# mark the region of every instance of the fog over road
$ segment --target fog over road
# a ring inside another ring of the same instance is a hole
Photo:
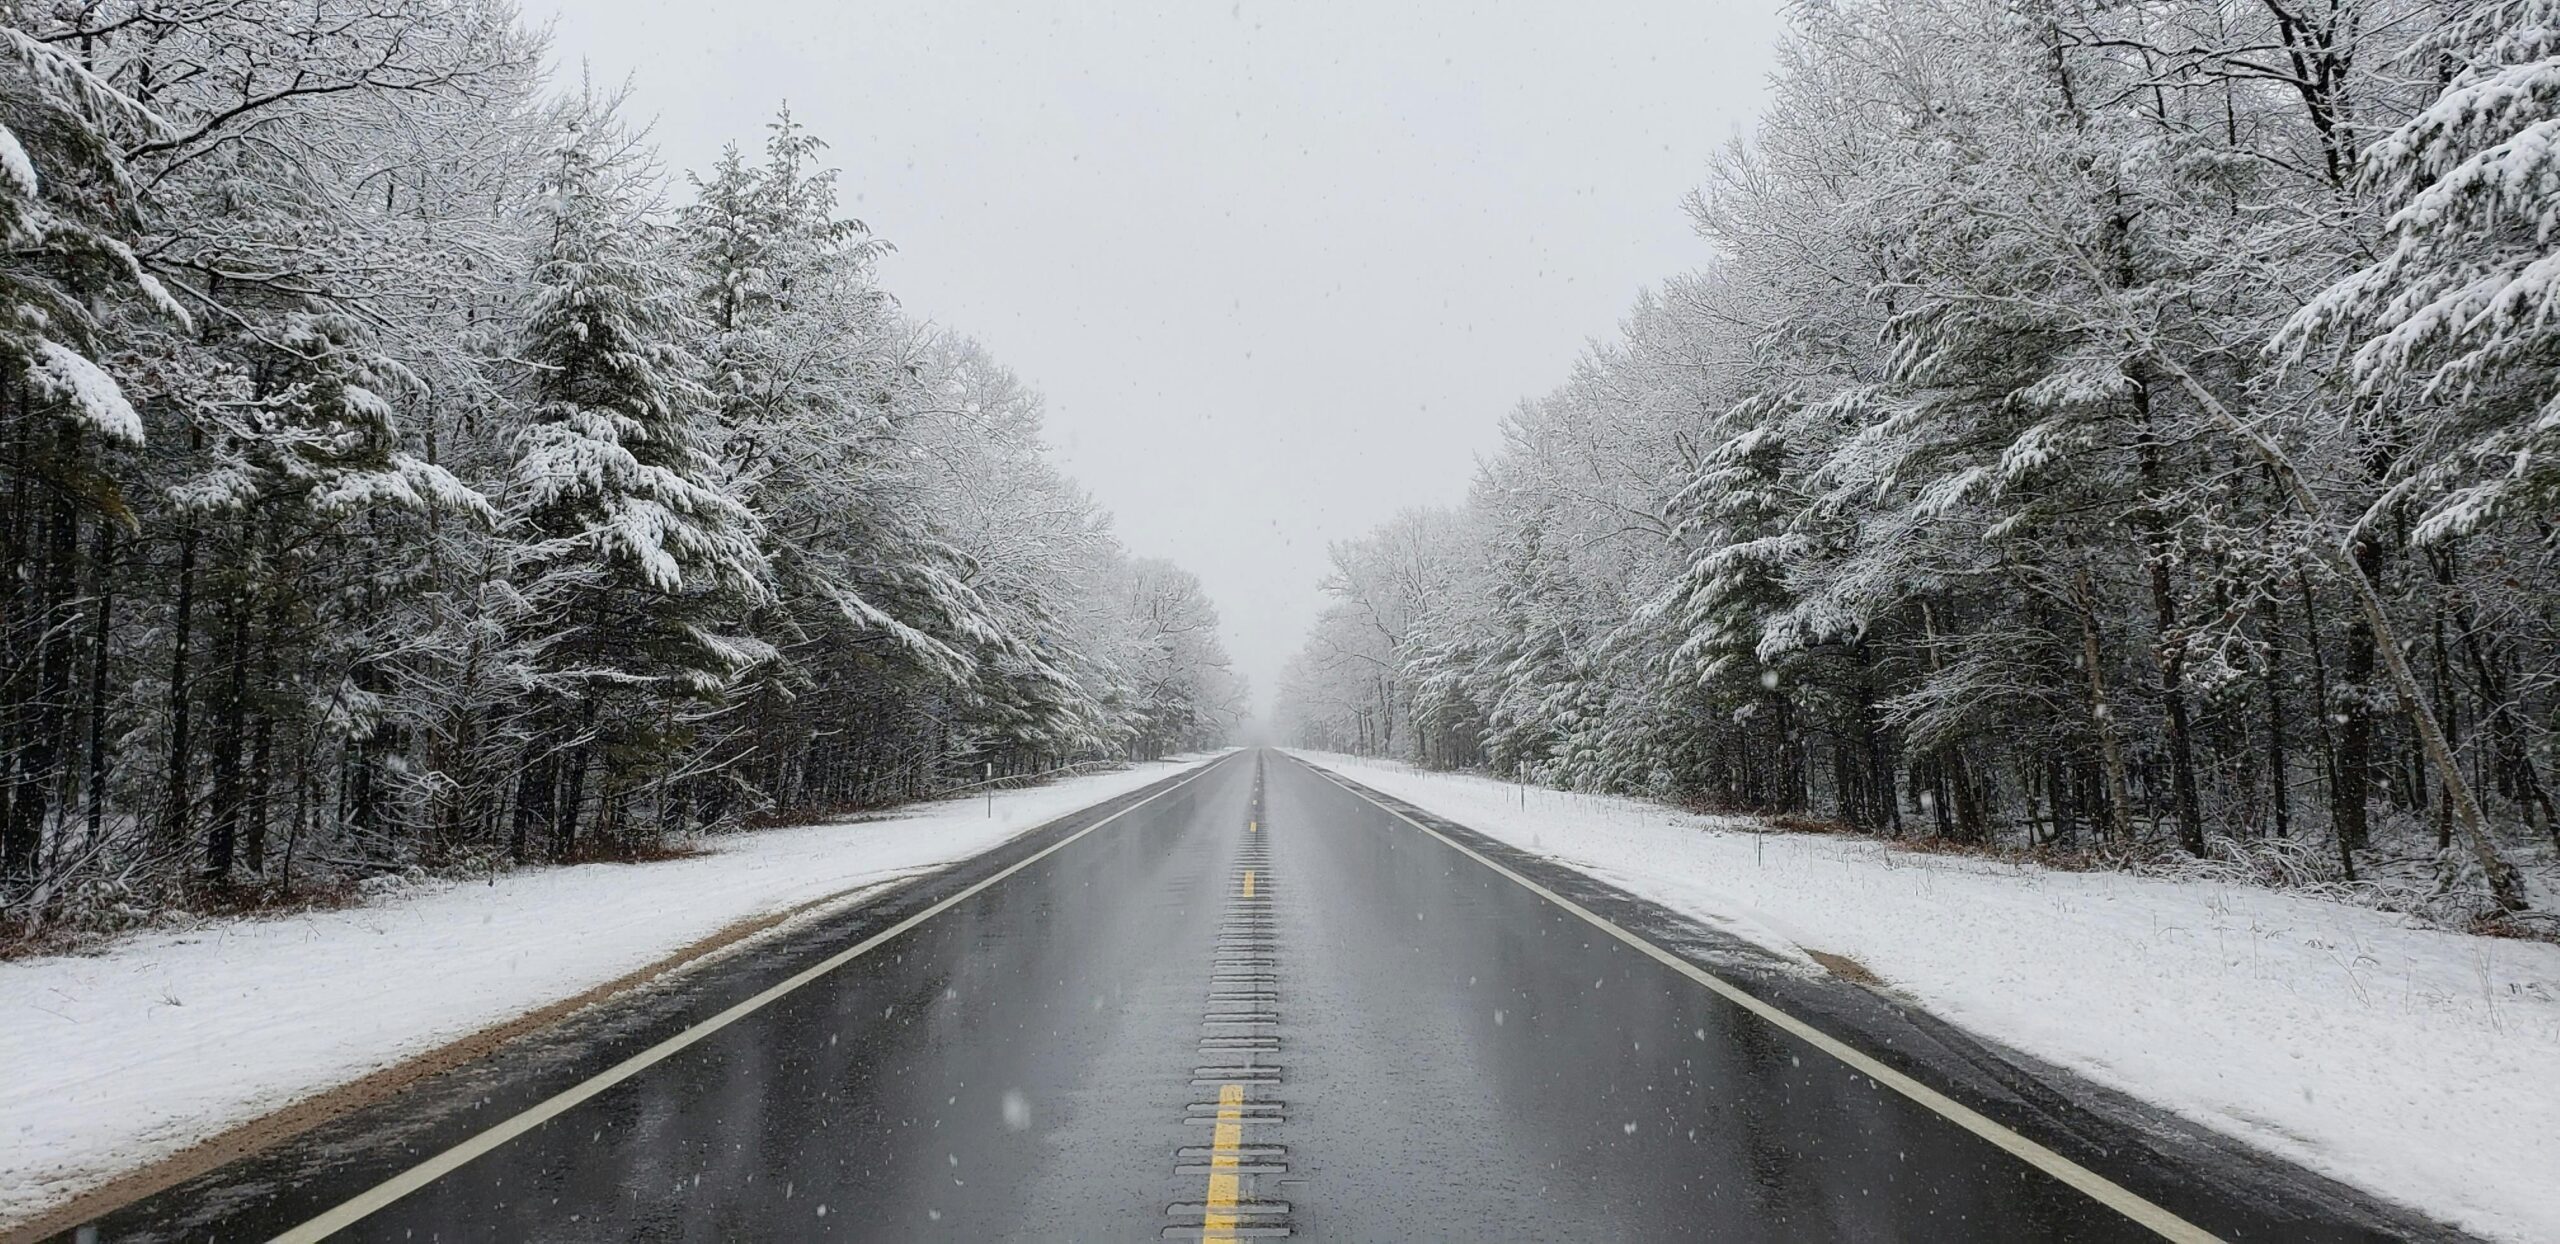
[[[1809,979],[1606,888],[1360,791],[1279,752],[1246,751],[1057,823],[854,912],[767,942],[113,1215],[94,1227],[105,1240],[310,1238],[333,1226],[352,1239],[1291,1238],[1341,1239],[2363,1239],[2428,1234],[2337,1185],[2234,1149],[2026,1068],[1852,983]]]

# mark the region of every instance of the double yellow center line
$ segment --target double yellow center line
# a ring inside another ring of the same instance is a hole
[[[1234,1244],[1240,1221],[1242,1132],[1244,1122],[1245,1084],[1229,1081],[1220,1085],[1210,1151],[1209,1173],[1202,1208],[1201,1237],[1205,1244]],[[1249,901],[1257,896],[1258,876],[1256,868],[1242,868],[1239,897]],[[1257,817],[1248,821],[1248,833],[1258,833],[1259,826]]]
[[[1211,1158],[1202,1227],[1204,1244],[1233,1244],[1238,1218],[1236,1211],[1239,1194],[1238,1166],[1242,1127],[1243,1085],[1229,1082],[1220,1087],[1219,1109],[1214,1126]]]

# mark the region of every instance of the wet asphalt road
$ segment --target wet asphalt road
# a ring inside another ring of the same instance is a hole
[[[2104,1240],[2159,1236],[1758,1018],[1405,822],[1376,801],[1275,752],[1246,752],[1216,763],[1084,836],[1066,839],[1136,796],[959,867],[828,927],[787,937],[256,1156],[112,1214],[92,1228],[99,1239],[266,1239],[723,1007],[1048,847],[1066,844],[879,946],[361,1219],[343,1238],[405,1240],[1047,1239],[1255,1238],[1387,1239]],[[1913,1074],[2211,1232],[2233,1239],[2361,1239],[2443,1235],[2329,1184],[2049,1075],[1848,984],[1803,979],[1641,903],[1437,822],[1436,827]]]

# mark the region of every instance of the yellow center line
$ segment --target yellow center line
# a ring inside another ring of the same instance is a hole
[[[1235,1169],[1238,1164],[1241,1135],[1243,1088],[1242,1084],[1231,1083],[1220,1086],[1218,1117],[1214,1127],[1211,1163],[1212,1172],[1208,1179],[1202,1226],[1204,1244],[1232,1244],[1239,1217],[1235,1212],[1238,1201],[1239,1179]]]
[[[1256,875],[1254,870],[1249,869],[1244,872],[1242,891],[1243,897],[1249,898],[1254,897],[1256,888]]]

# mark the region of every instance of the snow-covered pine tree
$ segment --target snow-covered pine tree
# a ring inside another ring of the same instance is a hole
[[[818,769],[837,791],[826,802],[868,802],[871,788],[914,790],[931,781],[943,757],[923,741],[945,730],[952,707],[970,699],[984,645],[1008,643],[968,584],[966,557],[930,528],[902,425],[918,401],[916,345],[872,279],[884,247],[859,221],[839,216],[835,171],[819,164],[825,145],[785,111],[768,125],[762,161],[751,166],[733,147],[725,152],[683,216],[698,315],[708,326],[709,387],[721,437],[719,455],[738,495],[760,514],[775,597],[743,621],[748,631],[790,658],[757,668],[743,692],[760,756],[752,782],[766,802],[799,803]],[[859,751],[889,763],[878,773],[846,747],[849,717],[880,737],[861,740]],[[898,704],[895,711],[859,712],[865,699]],[[811,754],[819,738],[833,739],[828,757]]]
[[[1798,811],[1807,795],[1794,715],[1797,674],[1806,657],[1804,645],[1771,639],[1775,616],[1793,604],[1787,569],[1803,558],[1804,537],[1793,530],[1805,504],[1793,493],[1781,423],[1786,405],[1759,398],[1730,411],[1715,440],[1665,508],[1677,523],[1673,536],[1688,562],[1652,603],[1678,639],[1664,659],[1666,697],[1685,703],[1700,701],[1736,707],[1698,724],[1697,733],[1740,735],[1754,802],[1782,811]],[[1749,765],[1752,751],[1766,752],[1779,763]]]
[[[740,672],[773,656],[770,648],[731,630],[749,607],[769,596],[756,516],[725,489],[709,447],[712,412],[685,342],[690,326],[674,258],[643,217],[651,181],[638,140],[616,117],[616,100],[589,92],[563,109],[541,208],[548,237],[533,275],[522,335],[526,424],[518,431],[509,513],[524,535],[515,570],[538,663],[540,706],[524,758],[510,839],[519,857],[540,844],[557,857],[576,853],[581,819],[592,801],[595,832],[616,838],[644,827],[635,804],[646,792],[660,797],[651,823],[664,824],[679,762],[695,744],[699,709],[718,704]]]

